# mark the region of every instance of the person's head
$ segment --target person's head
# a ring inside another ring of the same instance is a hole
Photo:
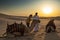
[[[36,15],[38,15],[37,11],[35,14]]]
[[[32,14],[30,14],[29,17],[32,17]]]

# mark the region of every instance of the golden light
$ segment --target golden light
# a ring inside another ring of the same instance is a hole
[[[52,12],[52,8],[50,7],[44,7],[42,10],[44,14],[50,14]]]

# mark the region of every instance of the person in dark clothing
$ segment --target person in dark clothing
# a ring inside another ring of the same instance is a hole
[[[31,21],[32,15],[30,14],[26,21],[26,24],[28,28],[29,26]]]
[[[54,21],[54,19],[53,19],[51,20],[50,20],[46,26],[46,32],[49,33],[51,31],[55,32],[56,31],[56,27]]]

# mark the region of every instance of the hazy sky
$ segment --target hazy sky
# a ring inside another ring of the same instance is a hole
[[[30,14],[34,14],[36,12],[40,13],[39,14],[39,16],[60,16],[60,0],[0,0],[0,13],[2,13],[10,15],[23,16],[28,16]],[[52,8],[52,10],[51,14],[47,14],[45,15],[42,10],[44,7],[45,7],[48,6]]]

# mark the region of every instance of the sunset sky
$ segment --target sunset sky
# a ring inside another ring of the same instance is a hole
[[[22,16],[28,16],[29,14],[33,14],[33,16],[35,12],[38,12],[39,16],[49,17],[56,16],[60,16],[60,0],[0,0],[0,13],[8,14],[9,15]]]

